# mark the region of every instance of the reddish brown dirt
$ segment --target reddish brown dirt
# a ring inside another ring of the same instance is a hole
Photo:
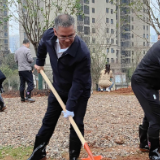
[[[114,91],[108,92],[100,92],[94,91],[93,94],[119,94],[128,95],[132,95],[134,94],[131,88],[131,87],[127,88],[122,88]],[[32,92],[32,96],[35,97],[48,96],[50,92],[50,90],[48,89],[42,90],[34,89]],[[19,92],[20,91],[7,91],[5,92],[1,95],[5,98],[9,98],[20,97]]]
[[[134,155],[123,157],[116,157],[117,160],[149,160],[148,155],[149,154],[144,153],[146,154],[140,154]],[[113,160],[109,158],[108,158],[104,158],[101,160]]]
[[[49,95],[50,91],[49,89],[42,90],[34,89],[32,92],[32,96],[36,97],[47,96]],[[1,95],[5,98],[11,98],[20,97],[20,95],[19,91],[6,91]]]

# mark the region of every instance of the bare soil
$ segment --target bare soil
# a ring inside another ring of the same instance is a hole
[[[137,148],[130,146],[126,146],[131,154],[126,156],[116,156],[116,159],[121,160],[149,160],[148,155],[148,153],[143,153],[139,151],[138,146],[137,147]],[[93,95],[102,95],[100,94],[113,95],[111,94],[116,95],[134,95],[133,91],[132,91],[131,87],[127,88],[124,88],[109,92],[99,92],[95,91],[94,90]],[[94,152],[101,153],[102,149],[104,153],[105,152],[108,152],[112,150],[116,151],[121,150],[127,150],[127,148],[126,148],[121,145],[115,147],[105,148],[107,149],[95,147],[90,144],[89,147],[90,145],[91,150],[94,150]],[[38,90],[34,89],[32,93],[33,96],[36,97],[48,96],[50,92],[50,90]],[[19,91],[11,91],[3,93],[3,97],[6,98],[10,98],[19,97]],[[87,157],[86,153],[87,152],[83,149],[80,156],[82,159],[82,157],[85,158]],[[15,160],[11,157],[9,156],[2,160]],[[101,160],[110,160],[113,158],[104,158]],[[87,134],[90,134],[91,131],[90,130],[86,130]],[[95,156],[97,155],[95,154],[94,154]],[[48,160],[50,160],[49,158]]]

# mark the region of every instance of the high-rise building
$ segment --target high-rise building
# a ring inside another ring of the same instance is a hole
[[[121,25],[121,40],[120,38],[121,44],[121,58],[122,70],[126,72],[126,68],[131,66],[131,63],[135,67],[146,53],[148,50],[150,46],[150,26],[145,22],[149,21],[149,17],[146,10],[145,6],[142,7],[143,9],[144,10],[138,13],[133,9],[129,6],[130,0],[124,0],[126,1],[121,1],[120,5],[125,7],[121,7],[120,12],[120,16],[121,22],[118,23],[123,23],[123,25]],[[138,17],[142,18],[141,19],[143,18],[143,20],[141,20],[136,16],[138,15],[142,15]]]
[[[7,18],[8,14],[8,12],[6,8],[6,2],[8,1],[4,0],[0,0],[0,7],[1,5],[0,10],[0,55],[4,55],[8,53],[9,53],[9,35],[8,37],[9,30]]]

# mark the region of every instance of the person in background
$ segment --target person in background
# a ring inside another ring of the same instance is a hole
[[[18,68],[20,80],[20,90],[21,102],[25,102],[26,101],[31,103],[36,101],[31,98],[31,93],[34,88],[33,76],[32,72],[33,68],[31,66],[32,61],[33,63],[33,59],[31,55],[29,47],[30,47],[30,43],[28,39],[26,39],[23,41],[23,45],[15,52],[14,58],[16,63],[18,63]],[[26,98],[24,98],[25,83],[27,82],[28,87],[26,93]]]
[[[1,70],[0,71],[0,112],[4,111],[6,108],[6,106],[2,97],[1,93],[3,93],[4,92],[2,84],[3,82],[6,78],[4,74],[3,74]]]
[[[104,69],[101,71],[99,80],[98,84],[100,88],[101,91],[107,90],[106,91],[110,92],[110,91],[114,84],[114,82],[112,82],[113,75],[112,74],[112,70],[110,70],[110,64],[106,64],[105,69]]]

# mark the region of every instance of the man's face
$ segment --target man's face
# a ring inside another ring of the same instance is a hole
[[[27,43],[26,46],[28,49],[30,47],[30,43]]]
[[[160,35],[158,35],[158,40],[160,40]]]
[[[62,26],[58,27],[58,29],[57,31],[54,27],[54,32],[57,37],[58,37],[60,45],[61,45],[61,48],[67,48],[74,42],[75,32],[74,26],[73,25],[69,27],[60,27]]]

